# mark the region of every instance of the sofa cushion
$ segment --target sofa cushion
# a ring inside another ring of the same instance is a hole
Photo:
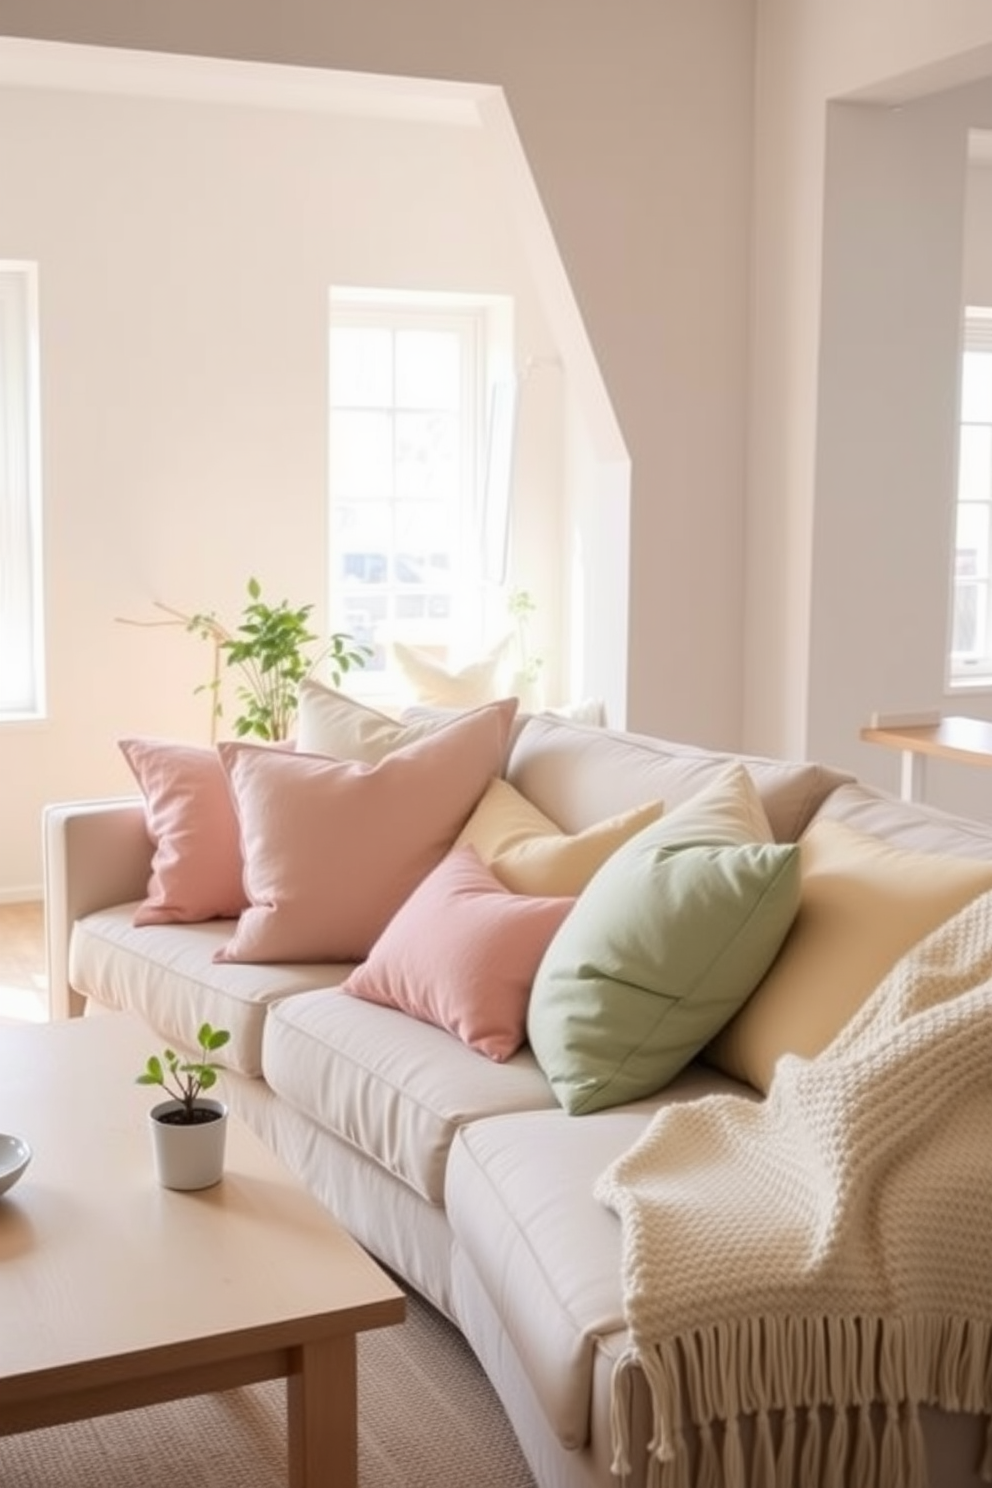
[[[728,764],[744,763],[753,779],[777,842],[795,841],[829,793],[852,776],[821,765],[723,753],[616,730],[592,728],[544,715],[529,717],[512,746],[505,778],[564,830],[572,833],[614,814],[654,799],[663,801],[668,812],[711,782]]]
[[[551,938],[574,903],[572,898],[531,896],[510,892],[481,860],[472,846],[454,848],[408,897],[373,946],[368,957],[344,982],[341,991],[382,1005],[391,1006],[443,1028],[486,1057],[502,1062],[516,1052],[525,1040],[527,1007],[536,968]]]
[[[126,737],[117,741],[145,800],[147,828],[154,848],[146,897],[134,910],[135,925],[186,923],[237,916],[248,901],[242,882],[242,862],[238,824],[225,774],[215,749],[152,738]]]
[[[662,802],[650,802],[594,824],[576,834],[565,833],[503,778],[492,781],[456,840],[456,846],[471,845],[499,879],[516,894],[577,896],[606,859],[621,845],[662,814]]]
[[[595,1111],[661,1090],[737,1010],[770,966],[792,923],[799,901],[799,848],[767,841],[771,833],[750,778],[742,766],[730,766],[719,781],[621,847],[593,877],[548,948],[536,976],[528,1014],[528,1039],[561,1104],[573,1115]]]
[[[746,1091],[716,1072],[693,1063],[659,1096],[598,1114],[595,1120],[575,1122],[560,1110],[483,1119],[461,1128],[451,1148],[444,1199],[454,1236],[453,1281],[456,1315],[463,1290],[459,1272],[470,1270],[486,1292],[555,1434],[566,1448],[582,1448],[588,1436],[596,1340],[623,1328],[620,1232],[615,1216],[593,1198],[593,1187],[602,1170],[634,1144],[656,1112],[666,1105],[719,1092]]]
[[[462,1125],[485,1115],[554,1107],[554,1095],[526,1047],[502,1064],[484,1058],[441,1029],[395,1010],[330,991],[302,994],[274,1005],[268,1014],[263,1032],[262,1071],[273,1092],[322,1127],[358,1148],[433,1205],[443,1203],[445,1167],[452,1140]]]
[[[204,1021],[231,1031],[231,1040],[215,1057],[221,1065],[255,1078],[262,1074],[262,1032],[268,1006],[281,998],[342,982],[354,965],[315,965],[217,966],[214,953],[229,939],[233,926],[231,920],[145,928],[133,926],[134,904],[89,914],[75,923],[70,941],[69,978],[74,989],[107,1008],[136,1011],[163,1039],[190,1051],[196,1048],[196,1032]]]
[[[508,700],[457,717],[429,736],[390,753],[376,765],[273,750],[263,745],[223,742],[217,748],[230,781],[241,829],[245,884],[250,902],[228,943],[217,954],[223,961],[361,960],[415,887],[445,855],[491,778],[500,771],[516,702]]]
[[[982,891],[992,888],[992,862],[907,850],[824,817],[813,822],[801,841],[801,897],[797,919],[775,962],[743,1008],[706,1049],[705,1058],[725,1072],[767,1093],[778,1059],[786,1052],[812,1058],[831,1042],[896,962],[915,944]]]
[[[909,802],[857,781],[852,781],[841,785],[824,800],[816,814],[816,818],[838,821],[860,832],[883,839],[898,847],[935,854],[976,859],[992,859],[992,834],[988,824],[976,819],[962,817],[923,803]]]

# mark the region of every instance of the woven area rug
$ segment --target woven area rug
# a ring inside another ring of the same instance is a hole
[[[497,1398],[468,1346],[452,1326],[417,1296],[408,1295],[406,1322],[359,1338],[359,1488],[533,1488],[533,1480]],[[0,1439],[0,1483],[3,1488],[244,1488],[287,1488],[284,1384],[274,1382]]]

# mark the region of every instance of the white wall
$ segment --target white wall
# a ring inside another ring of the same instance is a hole
[[[193,691],[209,675],[209,647],[180,629],[139,629],[115,623],[116,616],[152,619],[155,600],[232,617],[242,607],[246,577],[257,574],[268,597],[319,600],[325,585],[327,293],[332,282],[514,294],[518,301],[520,356],[556,356],[519,244],[493,187],[487,144],[481,129],[422,122],[366,121],[286,110],[8,87],[0,90],[0,256],[38,260],[42,330],[43,453],[50,718],[43,724],[0,727],[0,897],[35,893],[40,880],[40,812],[46,801],[132,789],[114,741],[126,732],[207,739],[209,705]],[[525,583],[555,611],[563,460],[563,378],[553,372],[531,388],[522,408],[518,542]]]
[[[893,108],[856,104],[833,104],[828,119],[811,602],[809,750],[817,756],[853,762],[858,731],[875,709],[892,713],[944,708],[954,506],[968,119],[992,103],[989,86]],[[861,773],[898,769],[898,759],[858,745],[864,756]],[[955,709],[968,712],[978,701],[971,695]]]
[[[958,307],[960,303],[965,123],[951,88],[992,74],[992,12],[978,0],[928,0],[909,9],[895,0],[864,0],[855,8],[827,0],[759,0],[756,133],[755,262],[748,495],[747,610],[745,741],[753,748],[824,756],[894,790],[898,782],[898,756],[858,742],[857,732],[871,708],[935,707],[978,712],[978,700],[948,702],[943,693]],[[986,779],[959,766],[930,773],[936,802],[988,815]]]

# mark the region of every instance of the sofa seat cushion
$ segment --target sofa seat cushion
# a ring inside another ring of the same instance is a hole
[[[595,822],[654,800],[662,800],[667,813],[711,783],[731,763],[743,764],[753,779],[777,842],[795,842],[825,798],[850,775],[822,765],[711,751],[636,734],[581,725],[541,715],[529,718],[514,742],[505,774],[510,783],[566,832],[577,833]]]
[[[334,992],[319,991],[294,997],[271,1009],[263,1034],[262,1069],[269,1088],[320,1126],[359,1149],[434,1205],[444,1203],[444,1174],[452,1141],[463,1124],[491,1114],[549,1109],[557,1103],[528,1048],[497,1064],[444,1030],[397,1010]]]
[[[658,1096],[577,1119],[557,1110],[478,1121],[458,1132],[448,1163],[445,1202],[454,1237],[457,1305],[457,1270],[467,1265],[485,1289],[557,1437],[566,1448],[579,1448],[588,1440],[596,1341],[623,1328],[620,1227],[615,1215],[593,1198],[594,1183],[605,1168],[633,1145],[661,1106],[719,1091],[747,1092],[745,1088],[706,1067],[693,1063]]]
[[[89,914],[75,923],[70,944],[69,979],[75,990],[109,1008],[136,1011],[161,1038],[187,1049],[195,1048],[197,1028],[205,1021],[231,1032],[231,1040],[217,1055],[217,1063],[254,1078],[262,1073],[262,1032],[268,1006],[280,998],[342,982],[354,967],[351,963],[337,966],[309,964],[216,965],[213,954],[231,937],[233,921],[218,920],[196,924],[134,927],[135,904]]]

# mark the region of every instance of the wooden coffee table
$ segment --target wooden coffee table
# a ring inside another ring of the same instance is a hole
[[[22,1137],[34,1149],[31,1165],[0,1205],[0,1436],[280,1377],[286,1378],[290,1488],[353,1488],[357,1481],[357,1333],[403,1320],[403,1293],[238,1120],[230,1120],[225,1178],[216,1187],[189,1194],[162,1190],[155,1181],[146,1122],[150,1093],[133,1079],[160,1042],[129,1015],[111,1014],[46,1025],[0,1026],[0,1130]]]

